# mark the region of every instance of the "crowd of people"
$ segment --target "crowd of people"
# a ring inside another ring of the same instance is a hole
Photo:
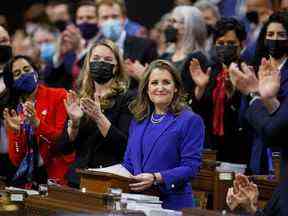
[[[31,5],[24,14],[25,21],[23,28],[15,30],[10,36],[7,29],[10,25],[1,18],[0,40],[0,175],[4,177],[8,185],[32,188],[49,180],[61,185],[79,188],[80,179],[77,169],[105,167],[121,163],[132,175],[136,183],[130,185],[131,191],[140,192],[153,188],[158,191],[164,208],[180,210],[185,207],[194,207],[192,188],[190,182],[197,174],[201,165],[202,153],[205,148],[216,150],[218,161],[247,165],[246,174],[271,174],[274,170],[272,156],[274,152],[281,152],[281,174],[284,180],[287,174],[288,150],[285,139],[288,123],[287,115],[288,75],[288,1],[281,0],[276,10],[271,0],[222,0],[175,1],[175,7],[168,13],[162,16],[151,30],[128,18],[124,0],[80,0],[73,9],[67,0],[50,0],[47,4],[37,3]],[[287,180],[280,188],[265,210],[257,209],[258,187],[244,175],[237,175],[233,187],[228,190],[227,203],[232,211],[239,206],[256,215],[286,215]],[[230,10],[233,5],[238,9]]]

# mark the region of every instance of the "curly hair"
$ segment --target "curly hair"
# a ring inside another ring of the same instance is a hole
[[[222,18],[217,22],[215,26],[215,30],[213,33],[213,39],[214,43],[219,38],[223,36],[228,32],[230,31],[234,31],[236,35],[240,42],[244,42],[242,41],[246,40],[247,32],[246,34],[245,26],[239,21],[235,18],[231,17],[227,17]]]

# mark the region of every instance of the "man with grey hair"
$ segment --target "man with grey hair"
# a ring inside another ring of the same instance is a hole
[[[220,15],[218,7],[214,4],[207,0],[199,0],[201,1],[197,1],[194,5],[196,7],[201,11],[204,19],[207,25],[209,25],[214,26],[219,19],[220,19]]]
[[[195,3],[194,6],[200,10],[203,18],[205,22],[207,30],[207,35],[208,37],[206,45],[206,50],[209,54],[209,52],[212,46],[213,40],[213,35],[214,27],[218,20],[220,20],[220,14],[217,6],[209,1],[207,0],[200,0]]]

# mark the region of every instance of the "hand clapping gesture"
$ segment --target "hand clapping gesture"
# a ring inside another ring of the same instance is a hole
[[[233,210],[237,207],[239,206],[245,208],[246,210],[247,211],[251,213],[255,213],[257,209],[256,206],[258,199],[259,192],[257,187],[254,183],[250,182],[246,176],[244,175],[238,174],[235,179],[233,183],[234,184],[233,188],[229,188],[227,193],[226,200],[227,204],[231,210]]]
[[[274,68],[269,61],[264,58],[263,58],[261,62],[261,66],[260,66],[258,74],[259,74],[259,92],[260,94],[263,99],[270,99],[276,97],[278,92],[280,88],[280,72],[279,70]]]
[[[4,119],[5,121],[5,125],[6,125],[10,128],[16,131],[19,131],[20,129],[21,120],[19,115],[18,115],[14,109],[11,110],[11,112],[9,112],[9,109],[5,108],[3,112]]]
[[[85,114],[95,121],[97,121],[97,120],[101,114],[102,114],[101,109],[100,103],[99,96],[95,95],[94,97],[95,99],[93,100],[89,98],[82,98],[80,104],[81,104],[81,108]]]
[[[29,122],[30,122],[37,128],[39,126],[40,122],[41,121],[37,118],[36,113],[35,107],[33,102],[31,101],[27,101],[23,104],[23,108],[25,119],[29,120]]]
[[[258,80],[254,72],[251,67],[250,67],[244,63],[241,64],[241,69],[239,69],[236,63],[232,63],[229,68],[229,72],[231,80],[234,86],[242,93],[246,95],[247,95],[252,92],[257,92],[258,90]]]
[[[80,102],[77,95],[74,91],[69,91],[67,98],[67,99],[64,100],[65,107],[69,117],[73,124],[78,125],[83,115],[83,112],[80,107]]]
[[[201,88],[205,88],[209,82],[210,77],[211,73],[211,68],[208,68],[205,74],[204,72],[203,72],[200,65],[199,61],[197,59],[193,59],[190,61],[190,65],[189,68],[191,77],[197,86]]]

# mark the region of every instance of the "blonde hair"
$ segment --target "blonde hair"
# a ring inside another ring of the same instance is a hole
[[[109,98],[127,90],[129,85],[129,82],[126,74],[124,71],[124,67],[122,58],[119,52],[119,50],[115,43],[110,40],[104,40],[102,41],[97,43],[92,46],[86,56],[84,62],[84,64],[81,71],[77,82],[78,84],[79,94],[80,98],[89,98],[94,99],[95,86],[94,85],[93,79],[91,78],[89,64],[92,53],[95,47],[100,46],[104,46],[109,48],[113,53],[117,62],[115,66],[115,75],[112,81],[111,86],[111,93],[100,100],[101,104],[105,107],[111,105]]]

